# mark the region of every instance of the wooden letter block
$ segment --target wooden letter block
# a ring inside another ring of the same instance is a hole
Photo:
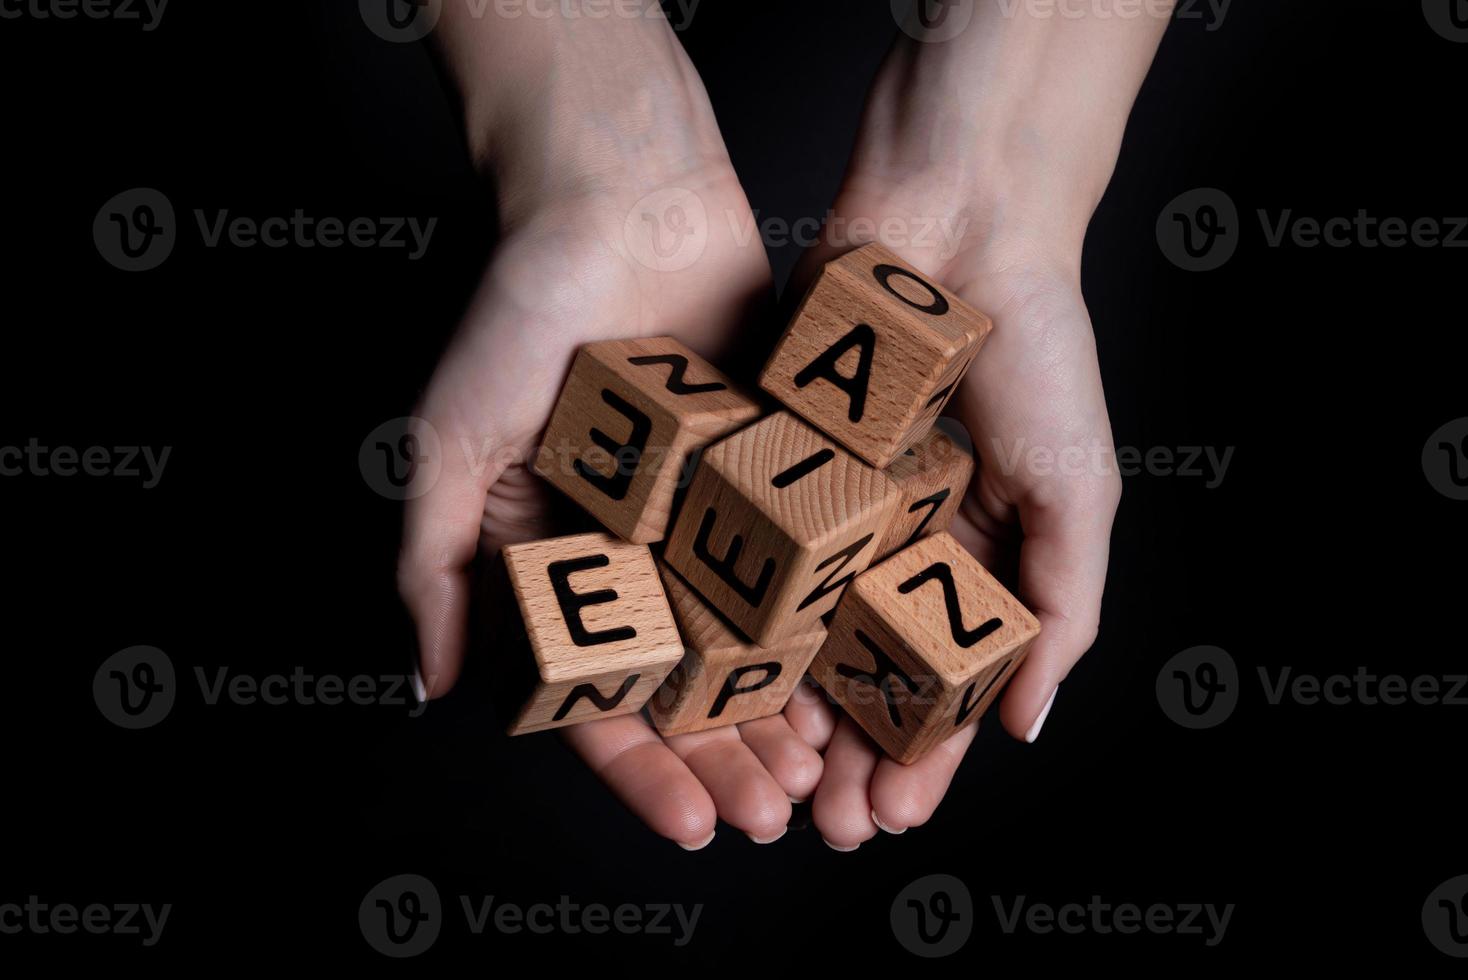
[[[965,495],[974,471],[974,461],[971,455],[936,424],[923,438],[897,458],[885,472],[901,489],[902,499],[896,518],[879,544],[877,562],[924,537],[947,530]]]
[[[707,448],[665,549],[664,559],[709,603],[745,634],[764,647],[807,632],[833,607],[847,583],[870,564],[900,502],[900,491],[882,472],[863,463],[789,413],[780,412]]]
[[[977,721],[1017,669],[1040,630],[1039,622],[945,531],[926,538],[856,578],[836,611],[827,641],[812,665],[811,674],[887,753],[901,763],[911,763],[965,725]]]
[[[655,727],[664,735],[683,734],[750,721],[779,713],[791,696],[826,637],[826,630],[818,623],[810,630],[764,648],[741,637],[665,564],[661,569],[664,585],[686,648],[683,660],[646,704]]]
[[[685,653],[648,547],[629,544],[608,534],[594,533],[506,546],[502,553],[537,668],[532,693],[509,730],[517,735],[638,711]]]
[[[922,436],[942,410],[992,328],[989,318],[907,267],[881,245],[869,245],[829,263],[805,298],[761,375],[760,385],[802,417],[873,466],[884,468]]]
[[[705,445],[753,421],[761,413],[758,404],[723,375],[675,339],[663,338],[593,343],[580,348],[548,426],[534,471],[568,495],[609,529],[632,543],[655,542],[665,536],[676,490],[685,485],[693,455]]]

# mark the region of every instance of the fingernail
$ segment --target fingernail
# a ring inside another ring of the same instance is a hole
[[[802,798],[797,798],[788,794],[787,793],[787,798],[792,805],[799,805],[805,803],[810,797]]]
[[[1053,691],[1039,715],[1026,734],[1025,739],[1027,743],[1035,743],[1051,710],[1058,692],[1058,686]]]
[[[848,853],[857,850],[861,844],[855,844],[848,847],[844,847],[838,846],[823,838],[823,841],[833,850],[844,853]]]
[[[700,842],[695,844],[688,844],[681,842],[677,842],[679,847],[687,851],[698,851],[708,846],[714,838],[715,834],[711,833],[707,838]]]
[[[411,676],[411,682],[413,691],[419,705],[425,704],[428,700],[427,691],[423,679],[420,666],[415,659]]]
[[[898,830],[887,826],[879,819],[875,810],[871,811],[871,820],[877,827],[888,834],[897,835],[904,833],[909,828],[905,828]]]
[[[766,838],[760,838],[751,833],[746,833],[750,840],[759,845],[767,845],[779,840],[784,836],[789,828],[784,828],[774,836]]]

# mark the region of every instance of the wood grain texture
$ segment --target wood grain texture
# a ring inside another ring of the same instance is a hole
[[[902,500],[895,518],[878,546],[878,562],[919,539],[948,529],[968,489],[974,470],[974,458],[939,426],[935,425],[916,443],[897,457],[885,472],[901,490]]]
[[[707,448],[666,546],[664,558],[697,592],[744,634],[765,647],[810,630],[834,606],[845,583],[870,564],[902,498],[892,481],[789,413],[781,411]]]
[[[988,317],[902,263],[881,245],[868,245],[828,263],[779,341],[759,380],[763,389],[872,466],[884,468],[924,435],[939,415],[993,327]]]
[[[761,412],[756,400],[678,341],[666,337],[588,344],[579,351],[546,430],[534,468],[536,473],[563,491],[610,530],[632,543],[649,543],[664,538],[677,490],[687,482],[692,455],[704,445],[753,421]]]
[[[509,729],[512,736],[638,711],[683,656],[683,648],[649,548],[631,544],[605,533],[592,533],[506,546],[502,551],[512,590],[527,633],[538,680],[529,699]]]
[[[945,531],[923,539],[858,577],[844,596],[831,623],[828,639],[812,663],[811,674],[878,744],[899,763],[912,763],[963,726],[977,722],[1019,667],[1040,630],[1039,621]]]
[[[781,712],[825,639],[827,630],[819,624],[810,630],[764,647],[742,638],[675,573],[664,564],[659,566],[669,601],[685,645],[684,658],[645,705],[656,728],[663,735],[683,734],[750,721]]]

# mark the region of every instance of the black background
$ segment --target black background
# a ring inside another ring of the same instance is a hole
[[[1468,868],[1462,825],[1462,707],[1267,704],[1255,668],[1440,675],[1463,671],[1460,561],[1468,510],[1428,486],[1420,452],[1436,427],[1464,414],[1461,250],[1267,247],[1255,211],[1417,218],[1462,214],[1462,90],[1468,47],[1437,36],[1416,3],[1234,3],[1219,31],[1195,20],[1173,24],[1136,106],[1115,178],[1090,230],[1084,270],[1118,446],[1236,448],[1226,479],[1131,476],[1118,520],[1100,643],[1065,682],[1040,742],[1023,747],[989,721],[931,824],[836,854],[809,828],[759,848],[725,825],[707,850],[689,855],[641,828],[551,734],[510,741],[485,705],[484,649],[467,684],[414,719],[405,707],[205,705],[192,673],[403,675],[412,645],[392,583],[401,508],[371,491],[357,469],[357,448],[371,428],[410,410],[494,242],[492,204],[465,164],[461,136],[425,49],[384,43],[365,29],[354,3],[175,3],[152,33],[122,21],[0,19],[5,187],[0,445],[172,446],[162,482],[29,476],[0,478],[6,562],[2,901],[173,903],[157,947],[119,936],[0,936],[0,959],[392,966],[364,943],[357,904],[379,879],[410,871],[433,879],[450,910],[443,937],[417,964],[496,971],[545,965],[761,973],[924,965],[894,940],[887,917],[897,891],[922,874],[957,874],[976,899],[976,931],[956,961],[1006,972],[1085,964],[1457,967],[1426,942],[1418,915],[1429,891]],[[683,39],[701,69],[754,208],[787,220],[825,212],[852,140],[865,87],[895,31],[885,2],[703,3]],[[438,216],[427,257],[370,249],[206,249],[192,230],[193,208],[247,215]],[[694,942],[679,950],[664,936],[469,935],[456,896],[516,902],[704,903]],[[1223,944],[1178,936],[1004,934],[990,901],[1237,903]],[[172,258],[152,273],[123,274],[100,259],[89,229],[104,200],[135,185],[166,192],[186,226]],[[1159,710],[1153,681],[1169,656],[1200,643],[1226,647],[1245,675],[1240,708],[1221,727],[1187,732]],[[134,643],[163,648],[181,675],[180,700],[162,725],[132,733],[106,722],[89,694],[100,661]],[[1244,216],[1239,253],[1218,272],[1184,273],[1160,253],[1153,226],[1170,199],[1200,185],[1225,189]]]

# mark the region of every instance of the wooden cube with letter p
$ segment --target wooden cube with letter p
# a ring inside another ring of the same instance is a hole
[[[534,470],[614,532],[634,544],[660,541],[665,535],[677,489],[684,484],[692,454],[710,442],[753,421],[761,413],[757,401],[736,389],[730,380],[675,339],[666,337],[593,343],[580,348],[546,431]]]
[[[762,387],[807,421],[873,466],[884,468],[922,437],[942,410],[993,327],[987,317],[905,265],[881,245],[868,245],[828,263],[779,341],[759,380]]]
[[[684,650],[649,549],[601,532],[505,546],[503,556],[536,667],[530,681],[531,692],[509,730],[517,735],[638,711],[683,657]]]
[[[1041,628],[1036,618],[946,532],[924,538],[856,578],[839,605],[826,642],[813,663],[810,673],[880,746],[897,761],[910,764],[965,725],[977,722],[1018,668]]]
[[[763,647],[740,636],[675,573],[664,565],[661,569],[668,598],[686,647],[685,657],[646,705],[655,726],[662,735],[682,734],[751,721],[781,712],[827,636],[819,622],[807,631]]]
[[[862,462],[788,412],[780,411],[706,449],[665,549],[664,560],[740,631],[764,647],[811,630],[835,604],[844,586],[870,564],[901,500],[897,487],[880,471]]]

